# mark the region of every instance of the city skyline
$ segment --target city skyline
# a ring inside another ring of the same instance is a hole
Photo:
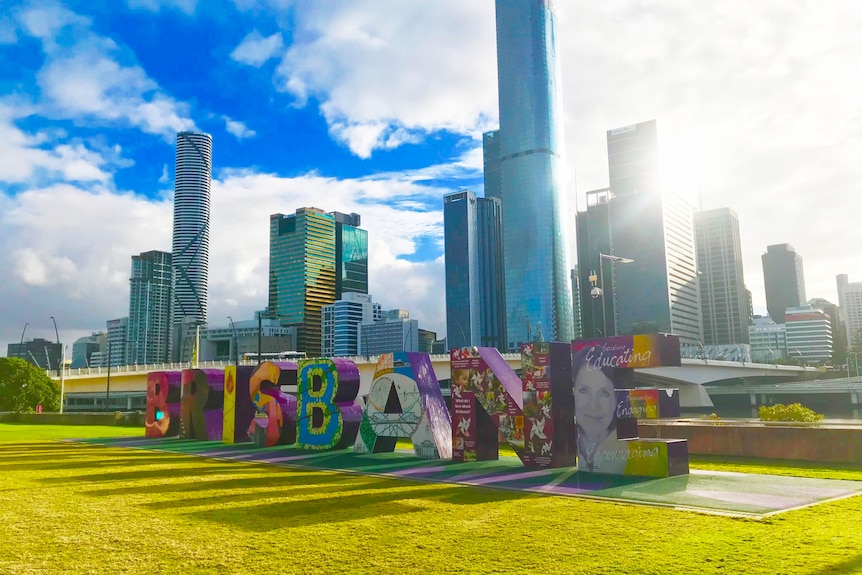
[[[0,258],[9,278],[0,291],[0,338],[16,343],[28,321],[27,337],[55,338],[49,316],[56,316],[63,344],[104,329],[105,321],[128,313],[128,257],[151,249],[170,251],[173,141],[176,132],[194,128],[212,133],[215,141],[208,313],[211,324],[227,324],[226,315],[248,319],[267,302],[267,215],[326,202],[327,209],[361,213],[369,236],[369,291],[386,308],[407,308],[422,327],[443,334],[442,196],[466,188],[482,194],[482,132],[498,127],[493,3],[356,1],[344,6],[321,2],[281,9],[278,2],[127,1],[108,14],[94,13],[86,2],[19,2],[0,21],[0,207]],[[766,7],[731,1],[720,8],[673,1],[659,8],[557,2],[568,157],[566,168],[572,213],[587,191],[608,186],[605,130],[657,118],[663,149],[674,169],[669,181],[705,208],[728,207],[739,214],[744,266],[756,313],[766,313],[760,256],[770,244],[791,243],[806,262],[806,295],[837,302],[835,275],[862,277],[862,266],[845,254],[862,236],[848,219],[860,207],[852,193],[858,174],[859,87],[845,75],[862,43],[855,35],[860,15],[852,4],[838,2],[816,8],[793,2]],[[423,21],[423,34],[415,34],[415,21]]]

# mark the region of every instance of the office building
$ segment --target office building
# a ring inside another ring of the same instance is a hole
[[[484,197],[488,198],[501,196],[502,189],[500,159],[501,159],[499,130],[487,132],[483,134],[483,167]]]
[[[581,303],[581,337],[586,338],[604,337],[607,330],[607,335],[617,334],[617,324],[615,311],[616,293],[614,286],[614,268],[609,267],[605,276],[607,283],[607,297],[602,301],[594,290],[600,286],[599,271],[607,271],[600,267],[600,254],[612,254],[609,210],[611,197],[610,188],[586,192],[586,210],[576,213],[576,220],[579,299]]]
[[[53,342],[40,338],[34,338],[33,340],[7,344],[7,357],[15,357],[23,359],[35,366],[47,370],[57,370],[61,361],[62,351],[62,347],[60,343]]]
[[[658,189],[658,144],[655,120],[607,131],[610,188],[587,193],[587,210],[577,214],[578,256],[581,301],[586,303],[593,293],[592,304],[582,306],[585,336],[630,334],[660,332],[678,334],[683,344],[695,344],[703,339],[699,283],[697,279],[692,208],[684,199]]]
[[[358,214],[327,213],[319,208],[299,208],[291,215],[275,214],[270,217],[269,311],[284,326],[297,327],[297,351],[306,352],[309,357],[321,355],[322,347],[322,308],[335,302],[337,297],[349,293],[367,293],[368,281],[367,246],[367,232],[359,228],[360,218]]]
[[[561,74],[558,58],[557,33],[553,3],[548,0],[496,0],[496,29],[500,130],[495,139],[499,139],[500,197],[503,209],[506,315],[508,348],[515,351],[520,343],[540,338],[566,342],[572,339],[573,328],[567,230],[564,224],[567,212],[563,172],[565,167]],[[494,166],[493,158],[485,162]]]
[[[847,349],[846,330],[841,317],[839,306],[823,298],[813,298],[808,301],[808,305],[824,312],[829,316],[832,332],[832,345],[833,349],[832,358],[832,364],[836,366],[843,365],[847,358]]]
[[[848,349],[857,352],[862,351],[862,282],[849,282],[847,274],[839,274],[837,280],[840,312],[844,328],[844,335]]]
[[[381,319],[371,322],[363,323],[358,327],[359,335],[359,355],[369,356],[401,351],[414,352],[419,351],[419,336],[418,321],[409,319],[409,313],[405,310],[396,309],[383,312]]]
[[[152,250],[132,257],[130,284],[129,322],[127,338],[128,360],[129,364],[147,364],[167,362],[170,358],[170,337],[171,325],[170,320],[172,277],[172,253]]]
[[[787,354],[790,359],[796,358],[806,363],[817,364],[830,364],[833,350],[831,322],[827,313],[811,306],[800,306],[785,309],[785,318]]]
[[[806,302],[804,275],[802,259],[789,244],[767,245],[767,252],[761,255],[765,286],[767,309],[771,318],[778,323],[785,323],[785,312],[787,308],[804,306]]]
[[[749,326],[749,336],[752,361],[760,363],[777,363],[782,358],[787,356],[786,329],[785,324],[779,324],[775,322],[768,316],[755,316]]]
[[[107,349],[102,356],[102,367],[128,365],[127,337],[129,322],[129,317],[124,317],[106,321],[107,343]]]
[[[200,330],[198,361],[241,361],[245,357],[254,358],[257,352],[270,353],[296,350],[296,327],[282,327],[276,319],[264,317],[260,319],[242,320],[215,327]]]
[[[339,212],[330,212],[335,221],[336,273],[336,299],[341,298],[343,294],[350,292],[364,294],[368,294],[368,244],[367,231],[360,228],[361,222],[361,216],[355,213],[347,214]]]
[[[171,339],[172,354],[175,359],[188,359],[188,355],[180,358],[180,352],[190,353],[192,346],[185,344],[192,331],[192,327],[205,324],[207,319],[208,267],[211,183],[212,165],[212,138],[209,134],[196,132],[179,132],[176,137],[176,156],[172,256],[172,287],[171,322],[172,326]]]
[[[107,347],[107,335],[104,331],[79,338],[72,344],[72,358],[70,368],[78,368],[101,367],[101,357],[100,350]]]
[[[744,283],[739,223],[736,213],[727,207],[695,213],[695,238],[700,289],[704,345],[744,344],[749,342],[749,306],[748,295]]]
[[[607,142],[609,169],[609,187],[615,197],[620,197],[636,194],[660,194],[662,189],[660,171],[657,124],[655,119],[607,131]]]
[[[469,190],[444,196],[444,238],[445,244],[447,332],[452,347],[481,346],[507,350],[505,306],[505,295],[502,244],[502,214],[501,203],[498,198],[479,198]]]
[[[374,303],[370,295],[358,293],[345,293],[340,299],[331,304],[322,307],[322,338],[321,347],[323,357],[346,357],[359,355],[359,327],[364,323],[371,323],[382,319],[382,312],[379,304]]]

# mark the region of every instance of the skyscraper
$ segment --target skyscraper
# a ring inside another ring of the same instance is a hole
[[[367,231],[360,228],[361,218],[358,213],[346,214],[339,212],[332,212],[331,214],[335,220],[336,264],[336,299],[340,299],[343,294],[351,292],[364,294],[368,294],[368,250]]]
[[[846,346],[856,352],[862,351],[862,282],[849,282],[848,274],[841,274],[836,277],[839,297],[840,312],[843,323]]]
[[[359,214],[326,213],[319,208],[299,208],[291,215],[275,214],[270,216],[269,312],[283,325],[297,327],[297,351],[304,351],[310,356],[320,356],[322,341],[322,307],[333,303],[345,293],[367,293],[368,286],[367,247],[367,231],[359,228],[360,218]]]
[[[586,302],[593,286],[589,276],[596,276],[603,292],[597,301],[583,307],[585,335],[596,336],[607,328],[608,335],[659,332],[678,334],[684,344],[693,344],[702,339],[700,296],[694,245],[693,210],[686,201],[663,190],[659,179],[657,127],[654,120],[607,131],[610,189],[593,192],[594,199],[588,194],[587,210],[577,215],[580,286],[581,300]]]
[[[507,349],[504,287],[501,237],[502,225],[501,203],[498,198],[479,198],[473,192],[467,190],[444,196],[444,236],[445,246],[447,335],[450,347],[480,346],[493,347],[503,350]]]
[[[178,359],[191,353],[191,346],[183,345],[189,331],[187,326],[206,323],[207,316],[208,263],[211,179],[212,167],[212,138],[209,134],[196,132],[178,132],[176,139],[176,158],[172,254],[173,276],[173,295],[171,307],[172,339],[173,356]]]
[[[500,194],[503,210],[506,308],[508,349],[515,349],[519,343],[541,338],[548,340],[571,340],[573,331],[568,245],[564,223],[567,212],[563,187],[564,143],[561,82],[554,10],[552,0],[496,0],[496,28],[500,127],[499,135]]]
[[[169,358],[171,289],[172,277],[172,253],[152,250],[132,257],[130,285],[130,296],[129,319],[127,339],[128,364],[145,364],[167,362]]]
[[[695,235],[701,294],[701,305],[704,333],[703,345],[740,344],[749,342],[748,321],[749,317],[748,298],[744,283],[738,215],[728,208],[714,209],[695,213]]]
[[[291,215],[274,214],[270,216],[269,311],[285,326],[297,326],[297,351],[305,351],[311,358],[321,354],[321,308],[335,301],[335,272],[336,268],[335,219],[318,208],[301,208]]]
[[[767,245],[767,252],[762,255],[762,263],[766,295],[767,309],[771,318],[778,323],[785,323],[785,310],[806,305],[804,275],[802,259],[789,244]]]

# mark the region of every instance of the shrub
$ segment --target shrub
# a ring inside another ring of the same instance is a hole
[[[799,403],[794,403],[789,405],[779,404],[771,406],[760,406],[758,411],[760,420],[765,421],[800,422],[818,422],[823,419],[823,415],[815,412]]]

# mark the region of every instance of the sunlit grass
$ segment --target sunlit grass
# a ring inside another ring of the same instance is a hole
[[[769,573],[862,573],[862,496],[797,510],[759,521],[640,506],[524,494],[452,485],[429,485],[405,481],[223,461],[148,451],[43,441],[8,443],[9,426],[0,425],[0,478],[0,526],[0,573],[562,573]],[[710,460],[696,464],[722,470],[778,471],[782,473],[862,479],[862,469],[805,468],[802,464],[766,466],[765,462],[737,461],[729,465]],[[76,427],[71,437],[83,437]],[[130,430],[110,427],[119,434]]]

